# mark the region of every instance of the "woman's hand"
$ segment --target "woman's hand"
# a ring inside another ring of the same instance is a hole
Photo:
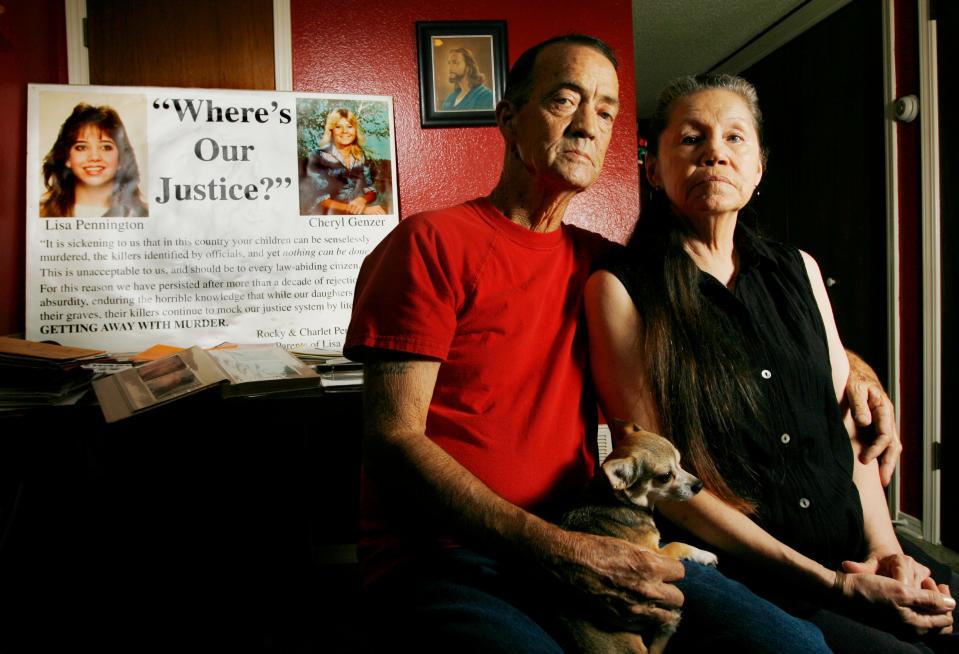
[[[349,202],[347,206],[349,213],[355,215],[363,214],[368,202],[364,196],[358,196]]]
[[[942,595],[954,601],[951,594],[950,588],[948,584],[939,584],[938,589]],[[953,633],[954,625],[950,625],[944,628],[939,631],[939,633],[944,634],[949,634]]]
[[[956,605],[954,600],[940,587],[935,589],[913,588],[892,578],[866,573],[852,573],[845,576],[841,584],[842,595],[853,606],[868,614],[874,619],[891,619],[909,627],[920,635],[932,632],[946,633],[951,630],[953,621],[952,612]]]
[[[386,213],[385,209],[381,206],[377,205],[367,206],[362,210],[363,215],[385,215]]]
[[[925,588],[935,591],[938,587],[932,578],[930,569],[909,556],[898,553],[884,556],[874,555],[862,562],[844,561],[842,565],[845,572],[854,573],[872,574],[891,578],[902,583],[911,588]]]

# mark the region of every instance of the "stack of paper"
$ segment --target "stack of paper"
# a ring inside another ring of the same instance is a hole
[[[358,391],[362,389],[363,383],[363,370],[362,363],[350,360],[342,356],[328,358],[325,362],[313,366],[320,377],[321,384],[325,392],[337,392]]]
[[[68,347],[10,337],[0,337],[0,407],[9,408],[66,404],[76,403],[88,389],[94,373],[90,368],[92,364],[106,359],[106,353],[101,350]]]

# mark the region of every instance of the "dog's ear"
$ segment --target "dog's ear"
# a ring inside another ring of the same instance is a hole
[[[624,435],[636,433],[643,431],[643,428],[634,422],[632,422],[614,418],[608,421],[608,426],[610,427],[614,440]]]
[[[602,468],[608,479],[611,486],[614,490],[623,490],[631,486],[639,480],[641,472],[641,463],[634,457],[626,457],[624,458],[609,458],[602,464]]]

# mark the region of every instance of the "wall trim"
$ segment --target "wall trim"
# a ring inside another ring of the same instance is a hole
[[[899,417],[901,336],[900,331],[900,288],[899,271],[900,261],[899,238],[899,187],[898,183],[899,165],[897,123],[893,117],[893,108],[896,96],[897,84],[895,65],[895,19],[894,0],[884,0],[882,16],[883,33],[884,101],[884,126],[886,157],[887,296],[888,362],[887,375],[888,383],[887,392],[896,410],[896,430],[901,433]],[[887,498],[891,517],[899,516],[900,498],[899,464],[887,491]]]
[[[292,51],[292,30],[290,0],[273,0],[274,53],[275,71],[275,90],[280,91],[293,91]]]
[[[712,68],[709,72],[737,74],[751,66],[848,4],[852,0],[808,0],[806,2],[760,36],[747,44]]]
[[[941,388],[940,384],[941,326],[940,219],[939,136],[937,48],[936,22],[930,18],[929,1],[917,0],[919,25],[918,30],[920,77],[920,105],[921,193],[923,316],[923,396],[923,537],[930,542],[940,544],[940,473],[932,468],[932,443],[941,441]]]
[[[65,0],[65,13],[67,48],[68,82],[73,85],[86,85],[90,83],[88,50],[84,42],[84,23],[87,13],[86,0]]]

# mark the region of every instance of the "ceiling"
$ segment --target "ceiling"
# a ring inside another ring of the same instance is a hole
[[[652,114],[658,94],[668,81],[676,76],[706,72],[739,51],[756,36],[764,33],[803,5],[819,4],[808,0],[633,0],[633,18],[637,116],[646,119]]]

